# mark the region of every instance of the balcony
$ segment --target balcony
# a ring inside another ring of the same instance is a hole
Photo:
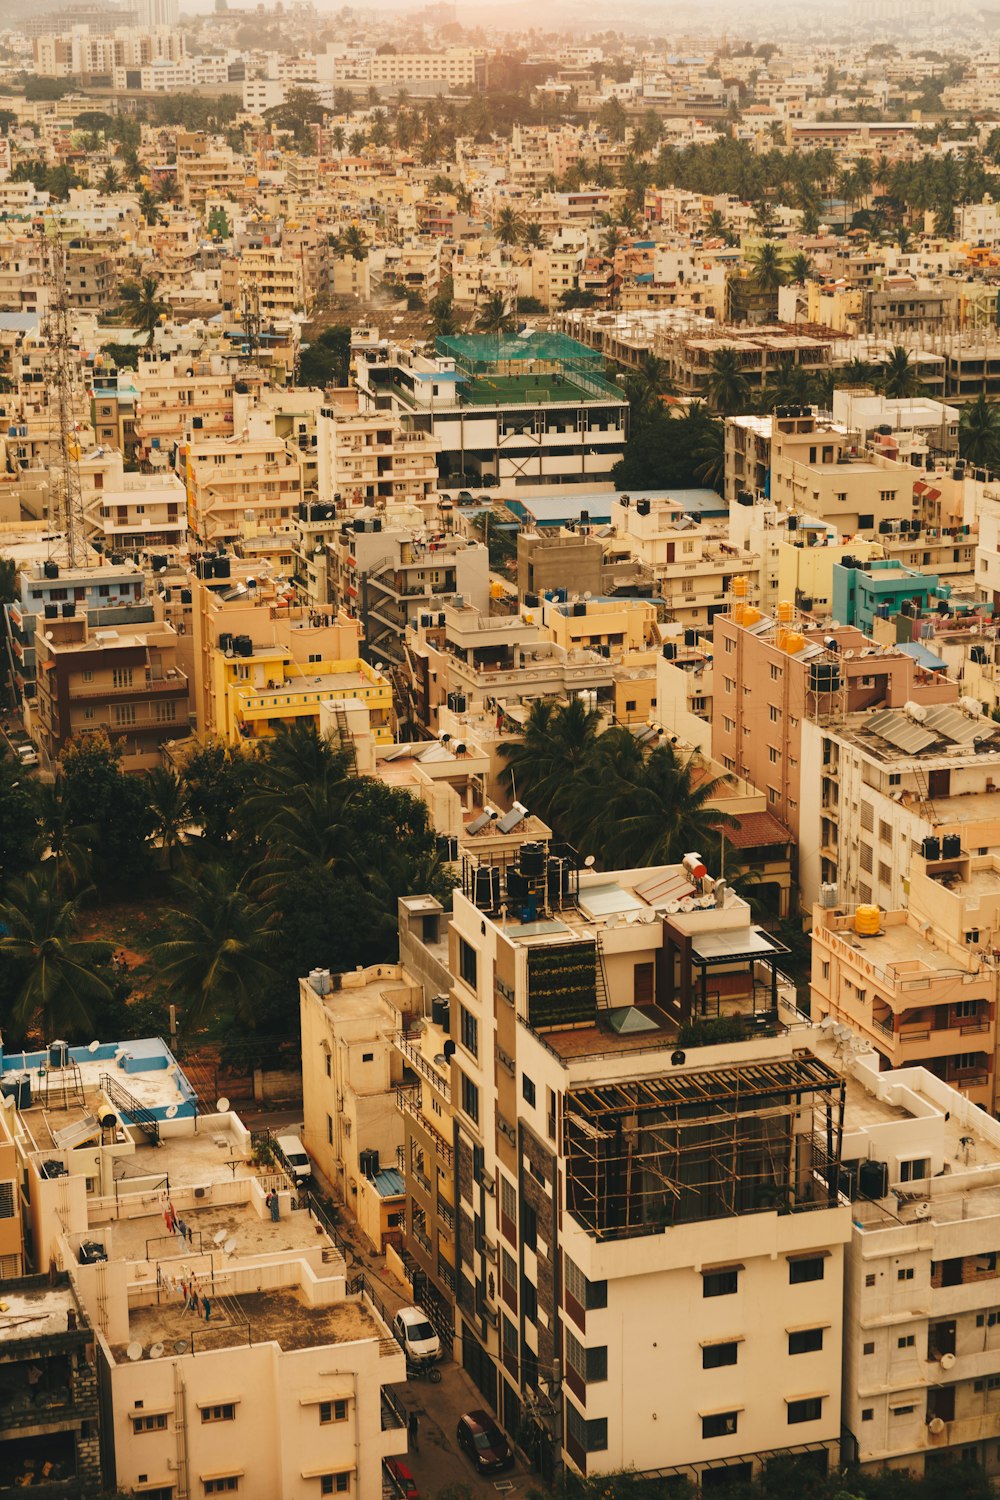
[[[412,1068],[431,1084],[446,1101],[450,1102],[451,1096],[450,1082],[444,1074],[424,1057],[419,1047],[419,1041],[404,1031],[396,1032],[393,1039],[395,1047],[405,1057]]]
[[[397,1090],[397,1104],[401,1111],[411,1116],[431,1140],[436,1154],[443,1163],[450,1167],[454,1164],[454,1153],[451,1145],[430,1122],[422,1111],[420,1090],[401,1089]]]
[[[71,701],[76,702],[129,698],[141,702],[151,695],[155,697],[177,695],[187,696],[188,680],[183,674],[178,673],[175,677],[168,678],[140,680],[126,685],[113,685],[101,686],[93,684],[73,685],[71,689]]]

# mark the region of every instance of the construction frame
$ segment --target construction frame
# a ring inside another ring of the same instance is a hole
[[[588,1232],[602,1240],[661,1232],[675,1225],[762,1211],[794,1212],[837,1205],[846,1085],[842,1076],[805,1048],[788,1057],[696,1072],[683,1070],[684,1054],[679,1052],[677,1070],[665,1075],[581,1086],[566,1093],[564,1121],[567,1208]]]

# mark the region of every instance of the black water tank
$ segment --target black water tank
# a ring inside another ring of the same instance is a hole
[[[182,588],[180,592],[180,600],[181,604],[192,604],[192,591],[188,588]]]
[[[684,645],[692,647],[697,646],[698,633],[696,629],[690,628],[684,629]]]
[[[216,577],[222,579],[229,578],[231,574],[231,563],[229,557],[216,557],[214,564],[214,572]]]
[[[798,530],[798,518],[796,514],[792,514],[787,517],[786,525],[787,531],[794,532]]]
[[[480,867],[474,871],[473,901],[476,906],[487,909],[495,906],[499,903],[500,895],[500,870],[495,867]]]
[[[921,847],[921,853],[925,860],[933,862],[941,858],[941,844],[939,838],[935,836],[927,836],[922,840]]]
[[[76,605],[74,601],[68,601],[63,603],[61,607],[62,611],[63,618],[71,618],[75,616]]]
[[[859,1175],[859,1185],[862,1196],[874,1199],[884,1198],[888,1195],[889,1183],[888,1164],[883,1161],[864,1161],[861,1165]]]
[[[650,514],[651,504],[648,499],[638,500],[635,507],[638,514],[645,516]]]
[[[57,562],[50,560],[46,560],[43,566],[43,576],[48,579],[53,579],[59,577],[59,566]]]
[[[44,606],[44,619],[54,619],[58,618],[59,612],[59,606],[55,603],[46,603]]]
[[[676,660],[677,654],[677,645],[673,642],[665,642],[662,647],[662,655],[664,659],[672,661]]]
[[[943,858],[949,860],[956,859],[961,857],[961,837],[954,834],[943,836],[942,845],[942,854]]]
[[[526,878],[536,878],[544,873],[545,865],[545,851],[542,844],[535,842],[527,842],[521,847],[519,863],[521,872]]]

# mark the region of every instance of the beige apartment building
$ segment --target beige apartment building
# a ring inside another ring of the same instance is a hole
[[[123,746],[122,768],[131,772],[147,771],[160,764],[160,746],[167,740],[183,737],[189,732],[190,695],[188,678],[179,665],[179,644],[175,630],[162,618],[162,605],[157,603],[151,623],[110,628],[91,627],[86,609],[66,604],[57,618],[54,604],[35,617],[35,655],[37,694],[31,717],[31,732],[46,766],[52,767],[68,739],[101,729]]]
[[[17,1169],[17,1157],[14,1142],[14,1131],[16,1127],[11,1109],[0,1109],[0,1283],[23,1276],[28,1268],[25,1253],[20,1182]]]
[[[913,485],[920,475],[913,467],[861,448],[858,435],[835,423],[818,418],[812,408],[788,408],[796,415],[775,415],[772,434],[770,499],[781,509],[815,517],[836,527],[840,534],[877,533],[881,522],[909,521],[914,509]]]
[[[307,300],[303,262],[283,248],[246,248],[222,262],[220,295],[223,305],[241,314],[247,298],[253,298],[263,318],[287,318],[307,311]]]
[[[672,621],[690,629],[707,626],[730,608],[732,581],[738,577],[751,579],[755,590],[760,574],[760,557],[730,540],[728,529],[695,520],[684,511],[683,501],[662,497],[647,499],[617,498],[610,505],[614,539],[607,557],[612,561],[625,552],[633,557],[656,581],[658,596],[663,600]]]
[[[754,1473],[767,1458],[791,1447],[836,1463],[840,1432],[840,1314],[844,1246],[850,1235],[850,1209],[819,1182],[827,1167],[808,1156],[842,1110],[842,1080],[815,1054],[774,946],[726,885],[680,866],[604,873],[570,870],[526,845],[515,861],[467,863],[449,927],[451,1092],[455,1139],[458,1340],[464,1366],[509,1432],[520,1432],[544,1476],[557,1459],[582,1473],[667,1470],[706,1486]],[[684,1019],[738,1013],[757,1031],[754,1042],[702,1047]],[[678,1108],[694,1097],[714,1101],[711,1125],[739,1144],[724,1165],[710,1143],[678,1123]],[[686,892],[701,891],[697,908],[680,910]]]
[[[138,394],[135,416],[136,456],[141,463],[164,467],[171,462],[175,446],[189,431],[208,438],[232,435],[234,378],[219,356],[209,360],[185,361],[141,361],[134,376]]]
[[[441,443],[429,432],[405,430],[399,418],[388,411],[359,412],[356,392],[336,391],[330,401],[321,408],[317,423],[317,490],[326,502],[338,498],[345,506],[386,504],[391,501],[424,502],[436,492],[438,481],[437,456]]]
[[[373,54],[370,64],[370,79],[373,84],[401,84],[424,81],[444,81],[453,89],[470,89],[485,79],[486,54],[478,49],[455,47],[438,52],[422,53],[391,52]]]
[[[813,907],[812,1012],[816,1019],[828,1016],[850,1027],[876,1050],[884,1067],[922,1066],[988,1112],[996,1110],[998,968],[991,955],[1000,927],[1000,863],[996,854],[978,855],[957,851],[945,860],[938,846],[936,858],[911,855],[908,909],[882,911],[876,930],[868,934],[864,920],[856,922],[851,908],[820,906]]]
[[[250,412],[247,425],[241,433],[212,439],[194,431],[178,448],[178,458],[186,483],[189,527],[202,545],[217,545],[238,539],[246,522],[267,523],[277,529],[291,524],[303,499],[303,469],[297,453],[276,433],[273,415],[263,411]]]
[[[91,545],[98,544],[107,556],[120,553],[150,552],[173,563],[187,548],[187,509],[184,485],[176,475],[165,473],[125,473],[123,454],[114,449],[98,449],[80,460],[79,470],[84,507],[87,540]]]

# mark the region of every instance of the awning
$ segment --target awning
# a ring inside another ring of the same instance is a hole
[[[729,962],[765,957],[772,958],[777,954],[788,952],[786,948],[759,928],[750,927],[702,933],[692,939],[692,953],[696,962],[707,964]]]
[[[898,643],[898,649],[913,658],[919,665],[927,670],[947,672],[947,664],[944,660],[919,642],[910,641]]]

